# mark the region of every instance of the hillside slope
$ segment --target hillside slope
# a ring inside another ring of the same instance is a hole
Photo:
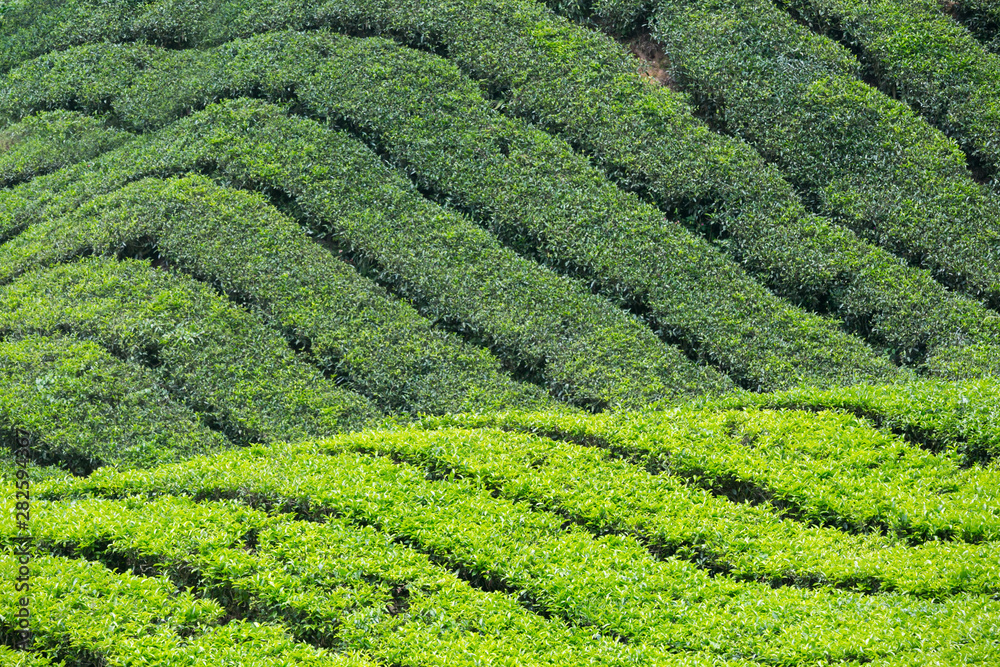
[[[0,665],[332,665],[382,667],[449,665],[1000,665],[1000,225],[997,12],[990,1],[862,0],[17,0],[0,3],[0,460],[6,519],[0,523]]]

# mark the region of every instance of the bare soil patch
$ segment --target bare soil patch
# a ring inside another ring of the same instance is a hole
[[[676,90],[679,88],[670,73],[670,63],[659,44],[647,33],[641,33],[623,42],[629,50],[639,61],[639,73],[643,76],[660,85]]]

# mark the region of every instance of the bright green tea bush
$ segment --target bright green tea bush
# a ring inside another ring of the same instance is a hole
[[[33,559],[36,585],[32,599],[34,650],[79,663],[98,661],[109,666],[135,665],[140,660],[176,667],[200,664],[273,666],[299,664],[315,667],[367,667],[374,664],[362,657],[333,655],[295,641],[279,626],[246,623],[238,620],[223,624],[224,611],[216,602],[200,598],[189,592],[179,592],[166,577],[119,574],[97,563],[44,555]],[[0,558],[0,569],[6,581],[14,581],[17,560],[5,553]],[[5,618],[13,618],[16,611],[13,598],[5,594],[0,599]]]
[[[889,533],[916,545],[945,538],[975,543],[996,539],[1000,526],[997,504],[998,470],[964,466],[959,453],[947,450],[935,455],[893,435],[873,429],[869,423],[850,414],[822,413],[816,415],[795,411],[726,409],[724,404],[700,410],[679,409],[631,415],[556,416],[515,413],[459,418],[457,423],[533,432],[555,439],[600,447],[641,465],[648,470],[673,473],[732,501],[770,504],[789,517],[817,525],[826,525],[861,534]],[[906,396],[905,384],[899,392]]]
[[[221,603],[228,613],[255,622],[287,627],[297,640],[335,651],[372,653],[384,664],[413,665],[544,665],[625,665],[648,661],[680,667],[717,664],[710,656],[673,656],[649,647],[623,647],[584,628],[572,628],[554,619],[543,619],[520,606],[513,594],[481,592],[413,548],[395,543],[388,533],[336,519],[315,523],[275,517],[228,502],[194,503],[187,499],[167,496],[149,502],[94,499],[40,503],[38,541],[40,549],[72,553],[138,571],[162,570],[178,587],[192,585]]]
[[[828,589],[811,591],[715,578],[693,564],[677,559],[656,559],[633,537],[610,534],[597,537],[555,513],[535,511],[529,504],[494,496],[474,478],[427,480],[424,470],[385,458],[348,453],[315,453],[311,445],[278,449],[234,452],[150,471],[120,473],[105,469],[74,485],[78,494],[89,490],[100,495],[179,493],[201,499],[233,498],[294,513],[302,519],[332,515],[390,532],[458,572],[477,587],[513,589],[530,607],[607,636],[627,638],[629,642],[687,652],[715,651],[728,658],[754,656],[758,662],[789,665],[830,656],[835,660],[865,660],[904,654],[919,662],[941,651],[989,655],[994,649],[975,640],[996,622],[997,604],[986,596],[959,595],[936,603],[898,595],[867,596]],[[47,486],[45,496],[58,492]]]
[[[993,344],[973,344],[964,346],[955,346],[940,349],[928,358],[925,364],[925,369],[929,375],[945,379],[956,380],[996,377],[1000,376],[1000,346]]]
[[[430,418],[420,423],[429,433],[372,434],[322,445],[332,450],[366,451],[400,459],[424,467],[432,477],[455,476],[478,480],[504,497],[529,503],[561,514],[597,534],[632,534],[657,555],[680,557],[737,578],[803,586],[832,585],[866,590],[897,590],[910,594],[938,596],[952,592],[988,592],[996,590],[993,579],[998,571],[996,543],[972,544],[934,541],[915,548],[871,534],[857,536],[781,518],[773,507],[737,504],[686,483],[682,477],[645,470],[603,449],[500,430],[436,430],[454,418]]]
[[[896,386],[857,386],[826,391],[798,390],[757,397],[741,396],[727,404],[753,404],[770,407],[815,410],[842,410],[863,417],[880,427],[901,434],[908,440],[935,451],[956,451],[968,462],[996,459],[1000,453],[1000,388],[995,378],[983,378],[978,380],[952,381],[929,379]]]

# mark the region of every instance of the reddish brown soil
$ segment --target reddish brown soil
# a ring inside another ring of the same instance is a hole
[[[669,73],[669,62],[659,45],[652,39],[648,33],[643,33],[626,41],[625,45],[629,50],[640,62],[638,70],[641,75],[660,85],[676,89],[676,83]]]

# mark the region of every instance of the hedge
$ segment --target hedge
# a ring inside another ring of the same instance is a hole
[[[938,651],[970,651],[987,660],[997,648],[975,643],[974,638],[997,622],[998,603],[983,596],[961,596],[936,603],[889,595],[873,597],[832,590],[773,589],[769,586],[714,577],[693,565],[676,559],[656,560],[633,538],[609,535],[596,538],[554,513],[533,511],[529,505],[494,496],[474,479],[427,481],[424,469],[355,454],[312,454],[310,444],[264,448],[257,457],[246,451],[162,467],[153,472],[104,473],[105,468],[71,486],[76,492],[182,494],[202,499],[234,498],[295,512],[300,519],[341,516],[397,536],[482,587],[510,589],[538,610],[606,636],[680,652],[714,651],[731,658],[753,656],[757,662],[788,665],[821,660],[867,660],[892,654],[931,661]]]
[[[283,628],[234,620],[224,624],[222,607],[189,591],[180,592],[164,577],[118,573],[100,564],[56,556],[40,555],[32,558],[31,611],[34,653],[39,658],[49,655],[77,664],[99,664],[118,667],[138,664],[139,659],[167,667],[198,665],[242,665],[266,667],[305,665],[312,667],[370,667],[374,663],[357,656],[336,656],[292,640]],[[15,581],[18,560],[9,552],[0,556],[0,569],[6,581]],[[4,619],[15,619],[19,597],[11,591],[0,597]],[[0,637],[11,638],[9,621],[4,622]]]
[[[19,430],[30,435],[32,452],[38,464],[58,463],[75,473],[86,473],[99,465],[113,465],[117,467],[150,466],[224,448],[227,444],[219,434],[208,429],[191,410],[175,402],[154,373],[146,368],[123,363],[95,343],[56,336],[4,340],[0,345],[0,427],[10,433]]]
[[[363,651],[385,665],[627,665],[631,664],[710,665],[721,661],[669,655],[649,647],[624,647],[583,628],[569,628],[557,620],[544,619],[521,606],[512,594],[481,592],[414,549],[396,543],[390,535],[367,526],[357,527],[336,518],[317,523],[274,517],[230,503],[198,502],[168,496],[145,502],[90,499],[38,503],[37,542],[41,551],[69,552],[134,571],[163,571],[177,587],[193,586],[242,620],[286,626],[297,640],[335,651]]]
[[[967,467],[959,453],[945,450],[936,455],[889,433],[876,430],[866,420],[847,414],[751,409],[727,409],[726,401],[697,409],[683,408],[635,414],[561,416],[544,414],[502,413],[458,418],[457,424],[537,433],[553,439],[600,447],[656,472],[669,472],[731,501],[770,505],[789,518],[859,534],[883,533],[916,545],[941,540],[952,540],[974,544],[995,539],[1000,532],[1000,512],[996,502],[1000,468]],[[732,399],[734,404],[753,403],[753,397]]]
[[[1000,57],[987,51],[965,28],[942,14],[938,0],[782,0],[783,4],[818,32],[838,38],[858,53],[865,66],[865,74],[884,91],[914,108],[930,122],[955,139],[985,177],[994,179],[1000,164],[1000,94],[995,83],[1000,76]]]
[[[770,408],[845,411],[867,419],[880,428],[891,430],[913,443],[936,452],[949,451],[959,452],[965,465],[996,459],[1000,453],[1000,387],[996,378],[983,378],[975,380],[951,381],[936,379],[925,379],[898,385],[857,386],[818,391],[809,389],[794,390],[755,397],[746,395],[722,402],[728,406],[756,405]]]
[[[234,37],[281,28],[330,27],[347,31],[382,32],[406,43],[445,51],[458,67],[481,82],[507,113],[522,116],[560,135],[585,152],[621,186],[641,191],[667,212],[713,235],[720,231],[733,255],[774,290],[812,308],[835,314],[851,328],[885,344],[902,361],[919,361],[927,348],[996,336],[977,304],[951,298],[927,273],[900,265],[898,260],[824,219],[807,213],[791,188],[744,143],[716,135],[694,117],[683,97],[666,89],[653,87],[636,75],[633,61],[614,41],[560,19],[544,7],[527,0],[442,0],[413,7],[386,0],[292,5],[276,1],[269,3],[220,3],[176,10],[172,4],[147,5],[132,35],[176,45],[173,35],[184,33],[184,46],[220,44]],[[88,39],[82,32],[73,36],[74,44]]]
[[[596,535],[613,534],[633,536],[660,558],[683,558],[709,570],[743,580],[809,587],[834,586],[869,592],[898,591],[912,596],[939,597],[959,592],[997,593],[998,553],[997,543],[976,544],[932,542],[916,547],[877,535],[850,535],[834,529],[811,526],[783,518],[772,507],[737,504],[690,485],[677,476],[647,471],[602,449],[493,429],[459,430],[445,428],[448,424],[461,423],[463,418],[447,416],[423,419],[417,426],[430,431],[421,433],[406,429],[393,433],[367,432],[349,440],[317,444],[326,451],[355,450],[389,456],[423,468],[431,478],[460,477],[476,481],[503,497],[558,513]]]
[[[426,305],[432,317],[458,319],[464,332],[485,337],[509,366],[534,368],[553,394],[583,405],[642,405],[683,395],[725,390],[731,384],[711,368],[697,368],[676,349],[664,346],[646,326],[578,286],[505,251],[484,232],[431,208],[402,204],[395,227],[385,218],[363,223],[355,233],[360,248],[371,248],[381,271],[398,270],[417,287],[403,293]],[[112,240],[94,239],[107,250],[122,242],[123,223],[171,225],[163,256],[190,255],[196,221],[227,227],[233,244],[244,238],[246,261],[259,263],[256,282],[274,280],[265,274],[276,266],[296,266],[301,274],[316,272],[305,267],[334,264],[328,253],[317,247],[293,260],[306,240],[294,245],[276,241],[290,261],[275,262],[259,244],[260,238],[247,234],[247,199],[261,209],[261,202],[196,180],[191,194],[187,178],[174,186],[129,187],[110,198],[81,208],[65,225],[75,229],[81,219],[99,220]],[[272,303],[289,302],[271,309],[281,323],[309,322],[315,311],[356,312],[356,302],[344,294],[326,303],[297,304],[296,291],[286,286],[282,292],[265,297]],[[330,366],[330,326],[319,321],[295,333],[310,342],[312,352]],[[378,351],[378,361],[389,353],[418,368],[426,363],[417,339],[388,351],[382,344],[368,345]],[[240,285],[209,270],[204,262],[192,270],[222,281],[224,290],[253,294],[249,281]],[[216,230],[205,230],[197,241],[214,244],[214,256],[231,258],[230,242],[219,239]],[[348,161],[346,155],[316,153],[308,158],[330,165]],[[311,187],[313,200],[341,186],[328,180]],[[157,211],[166,199],[182,211],[167,222]],[[420,246],[423,256],[408,266],[400,259],[407,249]],[[373,376],[393,370],[371,359],[366,370]],[[485,377],[464,390],[470,395],[491,385]],[[297,129],[294,124],[276,123],[261,134]],[[392,241],[375,236],[379,225],[396,236]],[[545,402],[525,391],[526,401],[543,406]],[[296,290],[308,289],[312,281],[301,278]],[[366,165],[359,159],[350,165],[357,173]],[[144,231],[134,227],[126,233],[137,239]],[[336,221],[327,203],[323,219]],[[357,217],[374,216],[358,205]],[[251,151],[256,137],[239,150]],[[413,276],[430,275],[423,285]],[[276,142],[277,151],[293,149]],[[318,145],[327,137],[312,135]],[[315,291],[334,291],[335,284]],[[409,410],[426,409],[424,405],[409,406]],[[344,263],[342,271],[354,271]]]
[[[651,16],[650,33],[669,56],[674,77],[708,115],[713,126],[747,140],[803,194],[812,208],[912,263],[930,269],[939,280],[988,302],[994,308],[1000,306],[1000,208],[989,190],[972,179],[959,146],[926,123],[901,102],[892,99],[856,79],[862,69],[851,52],[801,26],[767,0],[702,0],[694,3],[660,0]],[[620,14],[620,3],[599,3],[594,17],[617,23],[629,18]]]
[[[308,351],[310,360],[328,374],[391,411],[438,412],[495,408],[510,405],[553,406],[538,388],[513,382],[486,351],[462,343],[456,336],[436,330],[408,304],[395,298],[310,238],[300,226],[265,201],[260,195],[223,188],[197,175],[168,180],[146,179],[114,191],[135,167],[124,152],[115,157],[116,170],[97,171],[73,184],[74,197],[59,211],[66,211],[85,197],[94,197],[65,215],[45,217],[0,248],[0,281],[8,280],[33,267],[47,265],[83,253],[149,255],[214,284],[217,289],[250,306],[297,347]]]
[[[66,2],[47,0],[32,0],[28,2],[7,3],[0,18],[0,71],[7,71],[22,61],[52,50],[56,50],[91,41],[126,38],[132,33],[124,29],[131,16],[130,10],[142,5],[138,2],[123,0],[100,3],[87,0],[73,0]]]
[[[943,379],[954,380],[977,379],[992,377],[1000,377],[1000,345],[982,344],[958,346],[942,348],[929,357],[924,364],[924,369],[927,374]]]
[[[38,654],[21,651],[16,651],[6,646],[0,646],[0,664],[7,665],[11,667],[64,667],[64,663],[58,662],[53,662],[44,656]]]
[[[985,48],[995,53],[1000,52],[1000,7],[996,0],[957,0],[944,5],[945,12],[960,22],[982,43]]]
[[[38,464],[31,460],[23,467],[11,456],[7,456],[0,460],[0,487],[11,496],[16,496],[17,472],[22,469],[26,470],[30,480],[38,481],[49,479],[61,479],[72,474],[63,467],[55,463],[47,464]],[[4,434],[4,444],[6,445],[10,434]]]
[[[121,145],[131,138],[130,133],[109,127],[99,119],[76,112],[58,110],[25,117],[21,122],[0,129],[0,186],[5,187],[92,157]]]
[[[241,90],[256,85],[276,97],[294,80],[297,102],[304,110],[350,126],[383,149],[424,188],[474,212],[493,228],[509,229],[516,242],[528,236],[532,252],[598,281],[611,296],[618,291],[648,309],[657,326],[752,389],[802,382],[848,382],[865,375],[891,376],[885,365],[873,362],[868,351],[818,318],[807,316],[776,299],[706,243],[695,240],[679,225],[663,220],[662,213],[613,187],[567,144],[494,112],[482,98],[480,88],[442,59],[375,40],[357,41],[276,34],[242,44],[230,68]],[[338,59],[323,58],[321,54],[334,52]]]
[[[584,273],[611,295],[632,300],[647,309],[665,335],[752,388],[788,387],[800,381],[833,383],[892,377],[891,367],[828,323],[787,306],[745,276],[734,264],[677,225],[666,222],[657,210],[616,189],[563,143],[496,114],[483,101],[476,86],[438,58],[400,48],[380,40],[355,40],[324,35],[276,34],[232,44],[208,54],[157,53],[148,47],[101,46],[71,50],[14,72],[21,82],[8,95],[13,109],[64,104],[71,94],[79,105],[110,107],[119,123],[138,129],[151,129],[216,95],[258,91],[280,100],[294,87],[298,105],[313,114],[361,127],[425,188],[438,192],[474,214],[550,264]],[[651,353],[610,353],[619,366],[636,366],[635,360]],[[75,94],[85,80],[91,84],[88,100]],[[189,71],[196,76],[178,76],[178,71]]]
[[[205,285],[139,261],[108,261],[96,257],[25,274],[13,283],[0,287],[0,335],[51,334],[69,329],[78,337],[95,341],[120,358],[153,367],[175,400],[205,415],[208,424],[221,429],[230,439],[241,443],[266,439],[297,439],[362,427],[378,417],[380,413],[362,396],[339,387],[294,355],[283,339],[249,313],[230,304]]]
[[[192,168],[207,160],[217,161],[217,178],[251,188],[285,192],[295,199],[305,223],[316,236],[331,237],[353,255],[371,263],[370,272],[419,304],[432,319],[458,322],[469,336],[482,338],[508,360],[510,366],[524,365],[554,393],[581,405],[642,404],[679,394],[725,389],[729,382],[714,370],[696,367],[675,349],[667,348],[641,323],[569,279],[563,278],[505,249],[485,230],[423,198],[365,147],[314,122],[287,118],[274,106],[237,102],[210,109],[164,133],[146,155],[160,162],[159,170]],[[115,169],[119,183],[137,172],[134,156],[110,155],[104,164],[125,164]],[[98,187],[109,188],[116,177],[103,172]],[[417,403],[406,407],[414,411],[427,408]],[[542,398],[527,396],[541,406]]]

